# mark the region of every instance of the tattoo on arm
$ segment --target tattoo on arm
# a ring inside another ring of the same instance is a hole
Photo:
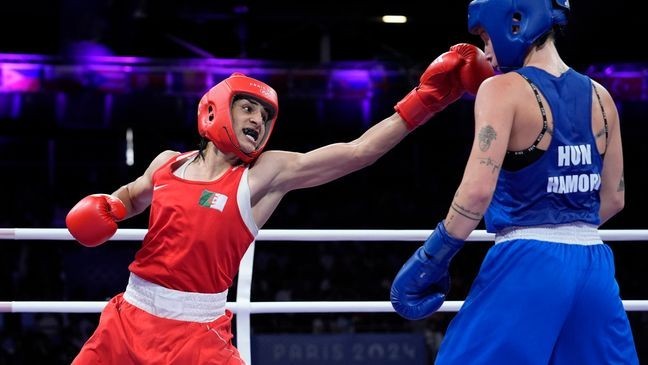
[[[454,213],[450,213],[446,218],[445,223],[446,225],[451,223],[454,219],[455,218],[455,214]]]
[[[484,165],[492,168],[492,171],[490,172],[494,173],[498,170],[499,170],[501,166],[498,164],[496,164],[494,160],[489,157],[485,158],[478,158],[478,161],[479,159],[481,165]]]
[[[489,125],[487,125],[481,129],[478,134],[479,146],[480,150],[484,152],[490,148],[492,141],[496,139],[497,134],[493,127]]]
[[[449,211],[445,221],[446,225],[451,223],[455,218],[457,216],[454,212],[454,208],[451,207],[450,211]],[[454,195],[455,200],[459,195],[459,190],[457,189]],[[454,199],[452,203],[453,205],[454,203]]]
[[[455,201],[453,201],[451,205],[452,210],[456,211],[459,214],[471,220],[480,221],[482,217],[482,214],[477,212],[473,212],[460,205]]]
[[[617,192],[625,191],[625,185],[623,172],[620,180],[619,185],[617,189]]]

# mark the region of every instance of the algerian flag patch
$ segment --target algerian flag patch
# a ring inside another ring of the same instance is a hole
[[[199,205],[220,211],[222,212],[228,199],[226,195],[209,191],[204,189],[199,199]]]

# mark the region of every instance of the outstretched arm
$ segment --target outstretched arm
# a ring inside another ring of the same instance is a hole
[[[427,121],[431,117],[461,97],[467,89],[474,93],[481,82],[494,73],[480,48],[467,44],[460,44],[454,46],[431,63],[420,78],[420,84],[395,105],[396,113],[373,126],[356,140],[346,143],[338,143],[329,145],[304,154],[275,151],[266,152],[257,163],[255,174],[262,173],[272,177],[266,185],[271,189],[276,189],[284,192],[323,184],[360,169],[373,163],[396,145],[411,131]],[[263,165],[273,165],[264,170]]]
[[[402,140],[410,132],[403,121],[399,114],[395,113],[393,115],[376,124],[355,140],[347,143],[337,143],[325,146],[306,153],[299,153],[280,151],[269,151],[263,154],[256,163],[254,170],[255,175],[267,170],[267,174],[275,174],[274,178],[268,186],[286,192],[292,190],[320,185],[331,181],[372,164]]]

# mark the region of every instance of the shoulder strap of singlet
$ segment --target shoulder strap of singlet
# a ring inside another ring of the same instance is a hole
[[[543,121],[543,125],[542,129],[533,144],[529,147],[523,150],[519,151],[508,151],[506,152],[515,155],[520,155],[536,150],[537,146],[544,136],[548,129],[548,125],[546,111],[541,99],[540,94],[535,84],[525,75],[518,73],[521,76],[528,82],[531,87],[533,91],[540,109]]]
[[[189,156],[193,156],[197,154],[198,154],[198,150],[194,150],[192,151],[188,151],[175,156],[175,161],[176,161],[180,160]]]
[[[592,86],[597,98],[602,114],[604,123],[604,127],[606,139],[606,147],[609,141],[608,136],[608,122],[606,114],[601,98],[597,89],[594,83],[592,81]]]
[[[155,170],[153,174],[154,176],[160,171],[167,166],[168,166],[182,159],[192,155],[197,154],[197,151],[189,151],[187,152],[181,153],[177,155],[170,157],[168,160]]]

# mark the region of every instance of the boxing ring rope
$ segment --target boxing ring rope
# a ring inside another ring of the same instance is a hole
[[[374,313],[381,312],[385,313],[394,312],[390,302],[386,301],[284,302],[250,302],[255,243],[252,243],[242,259],[238,276],[236,302],[228,302],[226,307],[236,313],[237,347],[245,362],[251,365],[250,315],[264,313],[356,313],[361,312]],[[413,241],[423,242],[431,234],[432,230],[301,230],[267,229],[259,232],[256,241]],[[54,312],[63,313],[100,313],[108,302],[97,301],[0,301],[0,313]],[[52,228],[8,228],[0,230],[0,240],[33,240],[37,241],[60,240],[75,240],[66,229]],[[603,241],[648,241],[648,229],[638,230],[598,230]],[[142,241],[147,229],[119,229],[110,241]],[[623,300],[625,311],[648,311],[648,300]],[[475,230],[466,241],[493,241],[495,236],[482,230]],[[440,307],[439,312],[457,312],[464,301],[447,301]]]

